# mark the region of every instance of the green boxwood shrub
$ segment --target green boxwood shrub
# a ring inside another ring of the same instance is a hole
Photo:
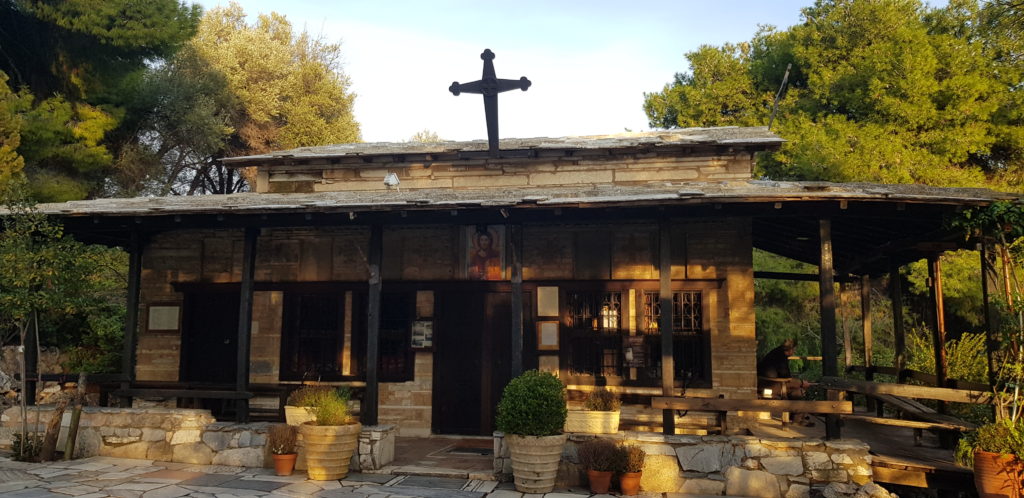
[[[967,434],[960,440],[954,456],[957,463],[966,467],[973,467],[974,449],[1006,455],[1011,454],[1019,457],[1024,456],[1024,421],[1020,420],[1015,422],[1004,418],[991,423],[980,426],[977,430]]]
[[[497,429],[507,434],[534,436],[547,436],[561,434],[567,414],[566,402],[567,398],[565,388],[561,381],[551,373],[529,370],[512,380],[505,388],[498,408]]]

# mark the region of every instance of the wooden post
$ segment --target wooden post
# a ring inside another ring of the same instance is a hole
[[[38,319],[34,313],[28,318],[32,323],[27,327],[23,347],[24,347],[25,385],[24,399],[27,406],[34,406],[36,403],[37,383],[39,375],[38,370],[38,341],[37,337],[38,331]]]
[[[898,265],[891,263],[889,272],[890,282],[891,303],[893,318],[894,344],[894,365],[899,373],[904,369],[906,362],[906,355],[904,323],[903,318],[903,300],[902,281]],[[902,381],[897,377],[897,382]]]
[[[836,348],[836,322],[834,276],[832,242],[832,225],[830,219],[820,219],[819,224],[820,258],[819,271],[819,283],[822,365],[824,376],[838,377],[838,370]],[[826,415],[826,439],[835,439],[840,437],[839,419],[835,414]]]
[[[259,228],[248,226],[245,230],[244,240],[240,292],[237,349],[236,383],[235,390],[240,393],[249,392],[250,352],[253,307],[254,277],[257,243],[260,232]],[[249,398],[239,398],[237,402],[236,418],[239,423],[247,423],[249,419]]]
[[[662,380],[663,396],[674,397],[673,299],[671,284],[671,223],[667,220],[661,220],[659,228],[659,304],[660,308],[659,329],[661,336],[661,344]],[[673,410],[666,408],[663,412],[663,433],[670,435],[675,434],[675,415]]]
[[[946,377],[945,336],[944,309],[940,258],[937,253],[928,258],[930,296],[932,301],[931,317],[932,321],[932,337],[935,363],[936,387],[947,387]],[[937,408],[940,413],[945,413],[945,403],[940,401]]]
[[[132,229],[128,246],[129,260],[126,305],[122,359],[122,376],[121,389],[129,389],[134,384],[137,348],[138,316],[140,295],[142,258],[143,245],[138,230]],[[132,396],[120,397],[119,404],[123,407],[131,407]]]
[[[873,346],[872,329],[871,306],[871,280],[870,276],[866,274],[862,276],[860,286],[861,303],[862,325],[862,329],[864,348],[864,357],[865,367],[869,368],[873,366]]]
[[[984,239],[980,245],[981,281],[983,303],[984,321],[984,325],[986,337],[986,349],[988,369],[988,375],[989,385],[993,387],[996,385],[996,366],[994,360],[994,351],[999,348],[993,335],[995,325],[994,314],[994,310],[991,305],[990,296],[993,291],[998,292],[995,288],[990,272],[993,271],[989,261],[989,246]]]
[[[366,387],[362,407],[362,425],[376,425],[378,420],[378,403],[379,395],[378,374],[379,352],[379,337],[381,306],[382,278],[382,266],[383,238],[381,225],[377,224],[371,226],[368,261],[369,265],[369,286],[367,312],[367,342]]]
[[[848,368],[854,364],[853,357],[852,333],[849,326],[845,311],[846,283],[840,283],[838,294],[838,318],[842,328],[844,344],[844,355],[845,367]]]
[[[511,377],[518,376],[523,370],[522,350],[523,346],[523,297],[522,256],[523,242],[521,225],[507,224],[511,240],[511,309]]]

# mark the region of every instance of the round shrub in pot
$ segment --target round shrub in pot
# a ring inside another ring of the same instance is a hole
[[[514,480],[516,489],[525,493],[547,493],[553,489],[566,437],[562,432],[567,414],[565,386],[551,373],[530,370],[513,379],[505,388],[498,406],[497,429],[504,433],[511,453]]]

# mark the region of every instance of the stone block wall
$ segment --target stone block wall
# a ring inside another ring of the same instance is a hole
[[[379,393],[378,418],[381,423],[392,424],[399,428],[399,435],[421,437],[430,436],[432,423],[432,400],[433,352],[418,351],[415,355],[414,381],[399,383],[379,383]]]
[[[442,188],[447,189],[479,189],[515,187],[590,186],[603,184],[632,185],[652,183],[736,180],[749,180],[752,175],[753,162],[752,153],[745,151],[706,152],[680,157],[679,151],[665,151],[643,153],[609,154],[600,151],[591,155],[583,150],[569,157],[536,158],[529,159],[483,158],[478,160],[438,161],[416,163],[379,161],[363,167],[332,165],[325,161],[321,164],[281,166],[258,168],[255,191],[272,193],[386,190],[383,180],[388,173],[394,173],[399,177],[402,189]],[[539,151],[542,156],[549,152]]]
[[[614,435],[602,436],[622,443],[639,445],[646,453],[640,490],[651,493],[680,493],[688,495],[719,495],[773,498],[808,498],[813,490],[836,489],[841,494],[851,494],[872,484],[871,456],[867,445],[855,440],[826,441],[813,439],[760,438],[749,436],[673,436],[634,432],[621,432]],[[577,446],[598,436],[571,433],[563,450],[557,486],[579,486],[586,483],[585,472],[577,457]],[[510,451],[502,433],[496,432],[494,436],[494,472],[498,480],[510,481],[512,472]]]
[[[263,467],[272,465],[267,442],[270,423],[239,424],[228,422],[216,422],[208,410],[157,408],[133,409],[85,407],[81,416],[74,457],[105,456],[207,465],[221,465],[251,467]],[[390,425],[363,426],[358,450],[351,464],[353,470],[377,470],[391,463],[394,458],[395,427]],[[10,447],[10,436],[21,428],[21,408],[14,407],[6,410],[0,417],[0,425],[4,430],[0,445]],[[27,420],[31,431],[38,424],[43,431],[53,414],[53,406],[30,407]],[[63,448],[70,417],[70,410],[64,414],[58,448]]]

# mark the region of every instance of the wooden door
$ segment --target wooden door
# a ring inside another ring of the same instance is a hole
[[[436,323],[434,353],[433,403],[433,431],[440,434],[490,435],[494,428],[495,411],[501,392],[509,377],[511,295],[506,292],[451,291],[436,294]]]
[[[237,339],[240,295],[236,292],[203,292],[186,294],[184,305],[184,320],[181,373],[180,377],[182,381],[204,384],[235,384],[237,372]]]

